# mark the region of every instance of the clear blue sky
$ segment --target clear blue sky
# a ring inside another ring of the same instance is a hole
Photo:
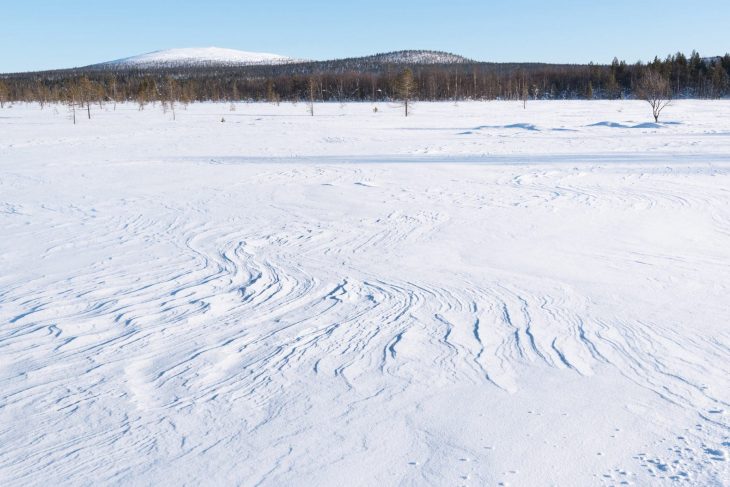
[[[550,0],[546,1],[466,0],[432,1],[367,0],[362,2],[302,0],[237,1],[227,0],[192,1],[151,0],[0,0],[0,72],[70,67],[84,65],[172,47],[220,47],[269,52],[301,58],[322,59],[354,56],[401,49],[441,49],[484,61],[609,62],[615,56],[630,62],[696,49],[703,55],[723,54],[730,50],[730,0]]]

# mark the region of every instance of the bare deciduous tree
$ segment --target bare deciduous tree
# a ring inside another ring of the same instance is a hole
[[[175,104],[179,98],[179,87],[177,81],[172,76],[168,76],[165,81],[165,85],[166,91],[165,95],[171,111],[173,116],[173,121],[177,120],[176,119]]]
[[[159,97],[159,92],[155,80],[146,76],[140,81],[135,97],[140,111],[144,110],[144,106],[151,101],[157,100]]]
[[[66,98],[70,108],[72,115],[73,124],[76,125],[76,103],[82,98],[80,93],[81,89],[79,83],[72,83],[67,89],[66,94]]]
[[[239,101],[240,96],[238,90],[237,80],[233,80],[232,87],[232,89],[230,99],[230,106],[229,111],[233,112],[236,111],[236,102]]]
[[[117,79],[115,75],[112,75],[109,79],[109,91],[110,91],[109,95],[113,101],[113,107],[114,111],[116,111],[117,99]]]
[[[280,97],[276,91],[275,83],[271,80],[267,80],[266,85],[266,98],[269,103],[274,103],[278,106],[280,102]]]
[[[659,122],[659,117],[664,108],[668,106],[672,99],[672,92],[669,81],[667,78],[657,71],[650,69],[644,73],[636,88],[636,93],[639,98],[645,100],[650,104],[655,122]]]
[[[307,91],[308,101],[308,110],[311,116],[314,116],[314,105],[316,93],[317,85],[316,81],[313,76],[308,79]]]
[[[399,98],[403,101],[404,105],[405,116],[407,117],[409,113],[409,105],[414,95],[415,89],[415,84],[412,69],[407,68],[403,70],[398,78],[396,89]]]
[[[87,76],[83,76],[79,79],[78,86],[78,92],[81,98],[82,108],[85,102],[87,109],[87,113],[88,119],[91,119],[90,110],[90,104],[92,99],[95,98],[95,88],[93,84]]]

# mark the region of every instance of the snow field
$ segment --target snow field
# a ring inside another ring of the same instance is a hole
[[[679,101],[665,111],[666,123],[645,126],[650,112],[641,102],[583,102],[505,103],[415,104],[412,118],[404,119],[396,105],[320,104],[310,118],[303,104],[191,105],[173,120],[158,107],[106,106],[73,126],[64,107],[15,106],[0,111],[0,383],[0,484],[251,485],[725,485],[729,483],[730,317],[730,102]]]

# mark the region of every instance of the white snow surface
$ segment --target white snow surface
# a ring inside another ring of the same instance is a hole
[[[296,61],[294,59],[276,54],[243,51],[216,47],[209,47],[205,48],[179,48],[162,50],[103,63],[101,65],[112,66],[137,67],[143,68],[156,67],[192,66],[201,65],[253,65],[282,64]]]
[[[730,101],[677,101],[665,111],[666,122],[648,125],[649,111],[644,103],[591,101],[507,103],[416,104],[407,120],[395,105],[319,104],[310,118],[304,105],[195,104],[172,115],[156,106],[106,105],[72,126],[66,107],[13,106],[0,112],[0,486],[88,485],[445,486],[729,485],[730,452]]]

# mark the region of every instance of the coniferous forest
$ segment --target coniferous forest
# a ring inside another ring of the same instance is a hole
[[[629,64],[616,58],[610,65],[590,64],[586,65],[523,63],[489,63],[468,61],[444,64],[392,63],[387,56],[277,65],[168,67],[138,69],[99,65],[73,69],[0,75],[0,102],[22,102],[90,104],[108,102],[136,102],[141,106],[155,101],[183,103],[202,101],[386,101],[398,98],[400,76],[407,67],[413,74],[412,99],[426,101],[462,100],[593,99],[635,98],[638,82],[648,70],[658,73],[668,81],[672,98],[720,98],[730,95],[730,53],[720,57],[704,58],[694,51],[689,57],[680,53],[650,62]]]

